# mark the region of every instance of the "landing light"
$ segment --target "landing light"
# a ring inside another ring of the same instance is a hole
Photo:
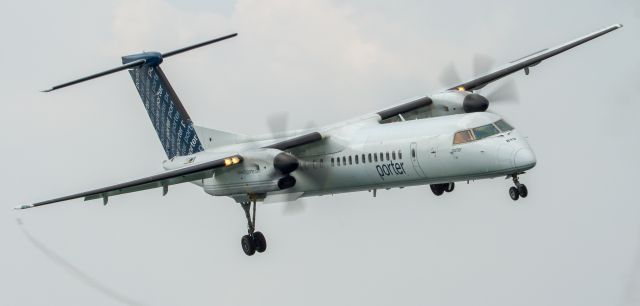
[[[465,88],[461,86],[456,88],[458,89],[456,90],[461,91],[465,91]]]
[[[234,165],[240,163],[240,158],[237,156],[232,156],[234,157],[226,158],[224,160],[224,166],[229,166]]]

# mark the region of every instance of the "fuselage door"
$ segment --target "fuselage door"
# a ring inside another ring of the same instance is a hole
[[[409,152],[411,159],[413,167],[418,176],[424,177],[426,175],[420,166],[420,164],[418,158],[418,149],[417,144],[418,143],[414,142],[410,144],[410,152]]]

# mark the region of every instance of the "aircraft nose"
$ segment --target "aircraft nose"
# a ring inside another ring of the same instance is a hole
[[[517,168],[526,167],[531,168],[535,166],[536,162],[536,158],[532,150],[528,148],[520,148],[516,153],[514,157],[514,161],[515,165]]]

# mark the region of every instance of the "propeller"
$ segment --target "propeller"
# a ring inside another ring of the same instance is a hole
[[[463,102],[463,107],[466,112],[480,112],[485,111],[488,107],[490,102],[518,102],[518,97],[517,88],[515,83],[512,79],[492,87],[494,88],[483,95],[478,93],[479,88],[474,92],[466,96]],[[475,78],[489,73],[493,68],[495,61],[492,57],[482,54],[475,54],[473,58],[473,71]],[[439,80],[446,86],[463,83],[454,64],[450,62],[443,70],[440,76]]]
[[[276,112],[268,115],[266,119],[269,130],[273,138],[275,138],[282,133],[288,130],[289,122],[289,112]],[[287,194],[283,195],[283,204],[282,213],[285,215],[294,215],[302,213],[306,210],[306,203],[302,199],[298,199],[298,195],[294,194]],[[284,166],[278,167],[278,163],[283,164],[291,164],[292,161],[287,157],[286,162],[281,154],[275,157],[274,166],[279,169],[281,168],[285,168]],[[312,129],[315,125],[311,123],[307,126]],[[296,164],[299,165],[299,162],[296,158]],[[288,154],[285,156],[294,157]],[[278,159],[280,156],[280,162]]]

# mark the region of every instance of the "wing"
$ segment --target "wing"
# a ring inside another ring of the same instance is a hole
[[[36,203],[17,206],[16,209],[24,209],[46,205],[79,198],[84,198],[85,201],[95,199],[102,198],[105,205],[108,197],[123,194],[161,187],[165,188],[162,193],[166,193],[166,188],[171,185],[207,178],[213,175],[214,170],[235,165],[241,163],[244,159],[239,155],[235,155],[215,160],[151,176],[127,182],[106,187],[57,198]]]
[[[507,76],[518,71],[523,70],[528,74],[530,67],[534,66],[547,59],[601,36],[613,31],[622,27],[622,24],[615,24],[556,47],[542,50],[526,56],[510,63],[492,72],[463,83],[458,84],[448,89],[449,90],[471,91],[479,89],[490,83]],[[400,115],[406,118],[411,117],[415,118],[422,113],[424,118],[429,116],[424,114],[428,113],[433,102],[429,97],[424,96],[388,108],[377,112],[382,120],[392,120],[395,116]]]
[[[231,156],[195,165],[127,182],[88,191],[30,204],[26,204],[15,207],[15,209],[26,209],[84,197],[84,201],[102,198],[105,205],[109,197],[133,192],[162,187],[164,195],[168,186],[202,179],[211,177],[216,169],[232,166],[241,163],[244,159],[239,155]],[[311,143],[322,139],[322,135],[317,132],[313,132],[284,140],[265,147],[281,150],[287,150],[291,148]]]
[[[454,86],[448,89],[451,90],[472,91],[483,87],[488,84],[523,69],[527,75],[530,67],[534,66],[547,59],[571,49],[622,27],[622,24],[616,24],[605,28],[556,47],[542,50],[510,63],[510,64],[495,71],[466,82]]]

